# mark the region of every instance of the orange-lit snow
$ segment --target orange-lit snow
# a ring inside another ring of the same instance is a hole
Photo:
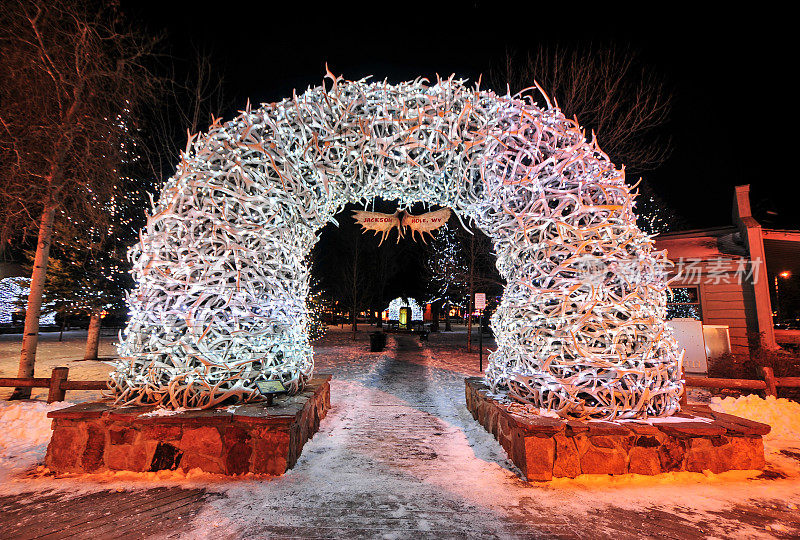
[[[42,462],[51,434],[51,421],[46,416],[48,412],[71,405],[65,402],[49,404],[37,401],[16,401],[12,402],[0,401],[0,483],[4,483],[11,477],[22,474],[37,464]]]
[[[433,334],[428,345],[407,340],[401,348],[393,337],[384,353],[369,353],[365,333],[354,343],[347,332],[332,328],[327,338],[315,345],[317,371],[332,373],[332,408],[315,436],[306,444],[295,468],[280,478],[246,476],[233,479],[198,472],[110,473],[54,478],[41,467],[50,431],[45,412],[65,404],[46,405],[40,402],[0,402],[2,484],[0,494],[59,490],[67,498],[80,493],[111,489],[145,489],[155,486],[203,487],[221,495],[208,501],[187,532],[188,537],[213,538],[221,531],[244,535],[264,524],[301,527],[313,523],[340,526],[358,525],[370,515],[411,524],[418,530],[435,529],[445,521],[452,531],[472,531],[475,535],[508,536],[512,526],[545,514],[575,533],[610,508],[626,512],[657,510],[673,515],[678,522],[701,523],[708,536],[728,537],[734,529],[739,536],[769,536],[783,526],[772,522],[763,528],[724,520],[719,513],[741,504],[766,504],[794,510],[800,505],[800,404],[788,401],[751,397],[712,401],[712,407],[773,425],[773,433],[766,437],[767,467],[773,478],[758,478],[758,471],[735,471],[722,474],[671,473],[654,476],[625,475],[617,477],[590,475],[531,484],[521,481],[502,448],[471,416],[464,405],[464,376],[478,374],[478,355],[464,352],[463,333]],[[70,401],[85,399],[82,394],[67,394]],[[593,530],[601,536],[609,531]]]
[[[783,398],[777,399],[771,396],[764,399],[755,394],[735,398],[729,396],[723,399],[716,397],[712,398],[711,405],[712,409],[771,425],[771,431],[763,439],[767,461],[783,471],[795,475],[800,475],[800,403]]]

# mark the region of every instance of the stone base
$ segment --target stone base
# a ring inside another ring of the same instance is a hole
[[[105,471],[109,470],[150,471],[179,468],[185,470],[199,468],[205,472],[232,475],[250,472],[260,474],[281,475],[295,464],[306,441],[312,437],[330,407],[330,376],[320,375],[309,381],[303,392],[293,396],[276,397],[271,407],[262,402],[203,410],[194,410],[151,416],[154,407],[115,407],[109,402],[84,403],[48,413],[53,420],[53,435],[47,450],[45,465],[56,473]]]
[[[473,417],[498,440],[513,462],[528,480],[546,481],[556,477],[575,477],[581,474],[617,474],[632,473],[650,475],[673,471],[720,472],[731,470],[762,470],[765,464],[762,436],[771,431],[768,425],[711,410],[704,406],[690,406],[668,420],[610,422],[569,420],[540,416],[521,415],[514,412],[515,406],[501,403],[491,397],[482,377],[466,378],[466,404]]]

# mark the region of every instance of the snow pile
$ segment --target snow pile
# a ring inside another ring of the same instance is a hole
[[[729,397],[722,399],[718,397],[712,398],[711,407],[714,411],[722,412],[770,425],[772,429],[768,435],[764,437],[764,441],[778,440],[800,444],[800,403],[783,398],[777,399],[771,395],[764,399],[755,394],[735,398]]]
[[[152,411],[145,413],[140,416],[144,417],[158,417],[171,416],[185,412],[190,409],[188,409],[181,407],[174,409],[158,408]],[[228,409],[230,412],[230,407]]]
[[[0,431],[2,435],[0,439],[0,482],[5,482],[9,476],[21,473],[35,465],[42,463],[52,433],[51,428],[51,420],[47,418],[47,413],[71,405],[66,402],[60,402],[49,404],[33,401],[16,401],[10,402],[0,401]]]
[[[716,411],[727,413],[770,425],[771,429],[770,433],[763,437],[767,468],[775,470],[789,476],[800,476],[800,403],[783,398],[777,399],[770,395],[765,400],[754,394],[736,398],[728,397],[722,399],[718,397],[712,398],[711,408]]]

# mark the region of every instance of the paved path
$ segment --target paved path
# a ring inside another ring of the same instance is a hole
[[[469,452],[469,445],[461,428],[452,422],[467,411],[443,389],[464,378],[459,374],[434,370],[425,364],[418,340],[410,336],[397,335],[396,354],[377,357],[351,380],[339,381],[333,386],[334,404],[323,428],[307,446],[294,470],[266,486],[245,486],[229,492],[227,499],[216,501],[218,519],[236,521],[229,516],[252,516],[249,530],[257,536],[318,537],[324,538],[421,537],[507,536],[512,534],[513,524],[490,517],[480,503],[450,491],[442,482],[459,477],[459,484],[481,480],[463,478],[477,472],[464,465],[460,452]],[[261,493],[270,496],[268,501],[260,497]],[[442,377],[453,379],[443,385]],[[527,532],[535,536],[536,528]]]
[[[147,538],[171,531],[178,532],[200,511],[207,496],[205,490],[166,488],[160,487],[147,490],[123,491],[103,491],[65,499],[64,493],[34,494],[24,497],[0,497],[0,538],[27,540],[58,540],[64,538]]]
[[[781,501],[767,501],[696,515],[691,508],[664,509],[652,494],[645,494],[641,510],[632,510],[614,505],[614,495],[592,506],[592,491],[532,486],[520,480],[497,442],[474,421],[464,406],[463,372],[441,368],[431,349],[423,349],[414,337],[397,335],[395,352],[361,364],[364,369],[349,379],[335,381],[332,399],[334,406],[318,434],[306,447],[293,472],[271,482],[229,490],[226,498],[212,501],[202,519],[226,528],[246,519],[249,524],[234,535],[334,538],[493,538],[618,538],[641,537],[694,538],[712,535],[767,533],[766,525],[780,523],[786,531],[772,531],[769,535],[790,538],[800,533],[800,512],[790,509]],[[574,514],[563,509],[577,506],[581,512]]]
[[[633,490],[639,500],[633,506],[614,499],[630,497],[630,492],[604,492],[603,499],[591,489],[528,484],[520,480],[497,443],[470,416],[463,403],[463,370],[441,368],[449,363],[438,358],[436,346],[423,348],[415,337],[395,336],[394,349],[385,355],[357,353],[358,348],[346,349],[356,356],[338,364],[332,389],[333,407],[293,470],[279,478],[256,481],[241,481],[199,489],[161,488],[118,492],[108,491],[65,500],[55,495],[32,495],[23,503],[19,497],[0,499],[0,537],[55,537],[102,538],[143,536],[221,538],[303,537],[322,538],[492,538],[621,538],[644,537],[688,538],[762,535],[787,538],[800,537],[800,511],[767,496],[744,504],[708,505],[701,513],[691,502],[680,504],[683,485]],[[710,500],[724,495],[725,487],[688,486],[686,494],[707,493]],[[322,357],[320,370],[327,370]]]

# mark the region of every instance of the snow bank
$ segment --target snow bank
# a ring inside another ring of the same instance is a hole
[[[51,420],[47,418],[47,413],[71,405],[67,402],[60,402],[49,404],[33,401],[14,401],[10,402],[0,401],[0,482],[5,482],[8,477],[22,473],[35,465],[42,463],[51,435]]]
[[[772,429],[770,433],[764,437],[765,442],[773,440],[793,441],[800,446],[800,403],[783,398],[777,399],[771,395],[765,399],[753,394],[736,398],[730,397],[723,398],[716,397],[712,398],[711,407],[715,411],[727,413],[770,425]]]
[[[713,410],[738,416],[770,425],[771,429],[770,433],[763,437],[767,468],[779,471],[789,476],[800,476],[800,410],[800,403],[783,398],[777,399],[771,395],[764,399],[754,394],[736,398],[730,397],[723,398],[713,397],[710,405]]]

